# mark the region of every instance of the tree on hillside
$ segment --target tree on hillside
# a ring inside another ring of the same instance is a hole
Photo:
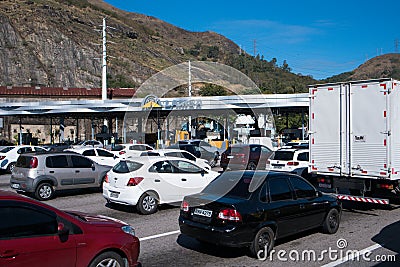
[[[207,84],[200,88],[199,94],[202,96],[223,96],[228,95],[228,92],[221,86],[213,84]]]

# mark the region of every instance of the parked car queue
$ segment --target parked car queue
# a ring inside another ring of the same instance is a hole
[[[219,246],[240,247],[247,248],[253,257],[265,257],[273,248],[275,240],[314,228],[319,228],[323,232],[329,234],[335,234],[340,226],[341,210],[341,204],[336,197],[319,192],[302,177],[288,173],[261,171],[233,171],[221,173],[197,193],[188,192],[181,202],[181,208],[178,220],[181,233],[198,240],[205,246],[212,244]],[[8,233],[0,236],[5,247],[0,246],[1,261],[9,256],[16,267],[28,253],[32,255],[33,246],[18,246],[19,242],[26,244],[43,240],[40,247],[35,247],[36,257],[42,249],[58,249],[61,254],[66,247],[58,243],[65,235],[82,240],[98,236],[102,236],[102,242],[106,242],[108,246],[117,246],[111,241],[115,238],[122,242],[128,242],[133,245],[127,248],[124,244],[118,245],[118,249],[125,248],[124,253],[109,254],[93,257],[94,253],[97,249],[95,245],[84,254],[77,258],[77,265],[71,264],[67,266],[102,266],[109,263],[117,263],[121,266],[121,260],[117,255],[124,257],[131,255],[133,262],[137,261],[139,250],[137,238],[121,240],[112,229],[119,228],[122,238],[126,234],[134,236],[133,228],[123,223],[115,223],[110,219],[108,225],[115,236],[107,236],[107,228],[102,230],[100,235],[96,222],[103,221],[97,225],[104,227],[104,216],[98,219],[94,216],[74,212],[62,213],[45,205],[9,192],[5,194],[5,202],[0,191],[0,214],[9,212],[13,209],[13,220],[7,220],[0,224],[0,233]],[[29,231],[17,230],[32,227],[29,223],[33,217],[35,208],[45,218],[41,221],[45,232],[38,232],[31,235]],[[127,182],[132,188],[139,185],[146,180],[140,180],[128,178],[122,180],[121,184],[124,189]],[[24,203],[22,211],[17,210],[18,206],[10,198],[29,202],[40,207],[29,207]],[[145,205],[136,207],[142,214],[149,214],[153,211],[145,207],[151,207],[150,197]],[[33,257],[30,266],[41,266],[42,262]],[[20,220],[29,214],[29,220]],[[52,209],[52,212],[46,212],[42,209]],[[107,188],[107,182],[102,187]],[[16,222],[21,225],[15,227]],[[58,238],[52,238],[55,234]],[[90,222],[87,226],[85,221]]]
[[[195,161],[179,157],[155,156],[129,157],[106,169],[89,158],[74,152],[33,152],[20,155],[12,172],[10,183],[11,187],[19,192],[31,193],[40,200],[46,200],[54,197],[56,191],[61,189],[94,187],[103,189],[103,196],[111,209],[115,205],[134,205],[139,213],[147,215],[156,212],[159,204],[168,203],[181,203],[181,209],[178,221],[182,234],[195,238],[206,245],[210,243],[226,246],[247,248],[253,256],[262,256],[273,248],[275,240],[299,232],[318,227],[325,233],[334,234],[340,225],[341,205],[336,198],[318,191],[305,179],[287,172],[272,172],[256,170],[244,171],[230,171],[220,174],[204,167],[197,165]],[[77,265],[84,261],[86,266],[102,266],[106,264],[120,264],[129,253],[134,256],[127,260],[138,265],[139,244],[135,241],[131,251],[115,254],[107,254],[96,257],[89,255],[77,260]],[[60,239],[66,234],[73,236],[80,233],[70,218],[65,219],[61,214],[56,220],[49,218],[57,228],[48,233],[38,233],[38,235],[58,235]],[[11,201],[0,201],[0,213],[9,211]],[[4,240],[18,244],[19,237],[17,232],[14,236],[5,235]],[[130,226],[118,224],[122,231],[134,236],[134,230]],[[7,232],[12,222],[0,224],[0,231]],[[77,218],[96,218],[87,215],[76,213]],[[27,247],[16,253],[21,256],[32,247]],[[18,266],[18,258],[11,250],[11,255]],[[97,173],[97,176],[90,178],[88,173]],[[6,254],[0,245],[0,253]],[[283,218],[291,217],[290,222]],[[31,266],[35,266],[36,262],[32,261]],[[35,175],[39,173],[46,173],[46,175]],[[30,239],[30,235],[21,237]],[[73,218],[75,213],[69,213]],[[262,216],[258,213],[263,210]]]

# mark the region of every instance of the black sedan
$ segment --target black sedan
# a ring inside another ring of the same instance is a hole
[[[336,197],[319,192],[307,181],[301,177],[286,173],[259,171],[236,171],[223,173],[214,180],[200,193],[194,195],[186,196],[182,202],[179,220],[180,229],[181,233],[194,238],[202,242],[231,247],[248,247],[252,256],[265,257],[264,251],[270,252],[276,239],[295,234],[310,229],[320,227],[324,233],[333,234],[338,230],[341,214],[341,205]]]

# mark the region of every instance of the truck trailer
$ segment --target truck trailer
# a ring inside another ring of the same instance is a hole
[[[400,82],[393,79],[380,79],[309,85],[310,100],[309,117],[309,141],[310,153],[309,172],[314,174],[316,185],[321,188],[326,188],[337,194],[339,199],[384,204],[389,204],[389,199],[400,199]]]

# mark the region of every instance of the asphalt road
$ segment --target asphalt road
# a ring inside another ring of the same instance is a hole
[[[88,190],[76,190],[72,191],[59,193],[56,198],[46,202],[58,208],[66,210],[74,210],[110,216],[124,221],[135,227],[137,235],[141,241],[140,260],[144,266],[280,266],[323,266],[399,266],[400,260],[400,205],[385,206],[357,203],[344,203],[344,210],[339,231],[333,235],[321,234],[318,230],[301,233],[291,238],[277,241],[274,252],[271,259],[260,260],[249,257],[246,249],[232,249],[200,244],[195,240],[180,234],[178,224],[179,207],[173,206],[161,206],[157,213],[145,216],[137,214],[135,209],[123,206],[113,207],[108,207],[100,192]],[[0,178],[0,190],[12,190],[8,184],[10,175],[2,174]]]

